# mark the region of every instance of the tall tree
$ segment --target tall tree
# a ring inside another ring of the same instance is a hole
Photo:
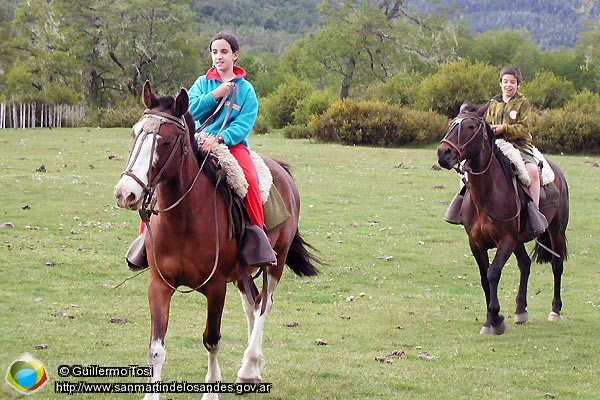
[[[153,87],[158,90],[175,90],[184,85],[190,85],[198,72],[199,50],[205,47],[199,45],[194,30],[194,20],[187,1],[183,0],[160,2],[145,0],[56,0],[49,2],[42,0],[30,0],[22,3],[16,13],[15,24],[18,28],[17,47],[22,48],[20,67],[14,69],[12,82],[31,81],[30,85],[41,91],[45,88],[60,85],[71,90],[77,90],[81,98],[96,106],[103,107],[133,96],[137,98],[146,79],[155,80]]]
[[[73,72],[73,61],[65,50],[67,46],[59,31],[60,24],[52,7],[46,0],[31,0],[22,4],[16,11],[13,25],[14,29],[14,35],[6,41],[7,45],[14,53],[12,66],[6,75],[6,83],[7,91],[14,100],[38,100],[48,102],[61,102],[72,103],[77,102],[77,79]]]
[[[440,14],[423,14],[418,12],[403,0],[394,1],[386,0],[345,0],[341,2],[330,0],[325,0],[318,9],[325,15],[326,27],[306,37],[303,45],[304,51],[303,63],[317,62],[321,68],[320,73],[326,76],[336,75],[341,79],[339,94],[341,99],[349,96],[351,88],[377,81],[385,81],[396,74],[411,69],[416,65],[437,65],[451,57],[456,46],[453,29]]]
[[[187,71],[195,71],[187,65],[193,65],[197,57],[193,52],[197,50],[193,28],[193,21],[188,2],[184,0],[161,2],[146,0],[130,0],[124,1],[102,0],[82,0],[54,0],[54,4],[59,11],[62,19],[63,31],[75,45],[73,49],[74,56],[79,56],[82,62],[83,74],[87,79],[90,100],[94,103],[108,102],[113,95],[123,92],[138,97],[143,83],[146,79],[156,79],[155,89],[181,85],[189,82],[192,78]]]

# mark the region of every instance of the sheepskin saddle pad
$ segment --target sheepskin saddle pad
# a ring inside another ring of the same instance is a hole
[[[542,163],[540,178],[542,189],[540,196],[540,208],[549,207],[557,203],[559,193],[554,183],[555,176],[554,172],[541,152],[534,146],[533,151],[534,158]],[[518,149],[514,147],[511,143],[503,139],[496,139],[496,144],[500,150],[510,161],[514,166],[516,171],[516,175],[521,183],[525,186],[529,186],[531,182],[530,178],[526,170],[524,162]]]
[[[265,223],[268,231],[277,228],[287,220],[290,216],[287,210],[279,192],[273,183],[273,178],[270,170],[260,155],[252,150],[249,151],[257,171],[262,202],[264,207]],[[225,180],[230,189],[239,197],[243,200],[246,196],[248,191],[248,183],[242,169],[225,144],[219,144],[212,152],[217,160],[217,164],[225,172]],[[206,133],[200,132],[195,135],[199,148],[207,136]]]

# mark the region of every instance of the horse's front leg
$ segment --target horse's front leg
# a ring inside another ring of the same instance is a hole
[[[171,297],[173,293],[172,289],[165,285],[161,278],[155,276],[152,271],[148,287],[148,295],[151,318],[151,335],[148,359],[148,363],[152,368],[152,376],[147,380],[150,383],[161,381],[161,375],[162,369],[166,356],[166,350],[165,339],[168,323]],[[159,400],[159,394],[157,393],[147,393],[144,400]]]
[[[487,311],[487,319],[480,333],[483,334],[495,334],[499,335],[505,332],[506,326],[504,318],[500,313],[500,308],[498,296],[498,287],[503,267],[514,250],[514,242],[508,240],[503,242],[499,243],[495,256],[487,271],[487,278],[489,285],[490,296]]]
[[[220,331],[222,315],[226,296],[226,282],[214,282],[205,292],[207,300],[207,320],[205,330],[203,334],[203,343],[208,352],[208,367],[205,382],[210,383],[214,383],[218,381],[222,381],[221,369],[218,360],[218,354],[221,342],[221,335]],[[214,400],[219,398],[218,394],[214,393],[205,393],[202,398],[204,400]]]
[[[260,298],[251,309],[252,316],[247,316],[249,327],[249,335],[248,346],[244,353],[242,364],[237,374],[236,382],[241,383],[256,383],[263,382],[260,374],[265,362],[262,349],[264,324],[272,307],[273,301],[273,293],[278,284],[279,279],[266,271],[264,273],[268,277],[264,280],[263,285],[267,285],[266,295]],[[244,304],[244,310],[250,311],[249,304]],[[242,293],[242,302],[248,302],[244,298]],[[269,267],[273,269],[279,267]],[[261,311],[264,307],[264,312]],[[253,321],[252,325],[249,324]]]
[[[520,276],[519,287],[516,299],[515,322],[519,324],[525,323],[528,321],[527,302],[527,295],[528,281],[530,274],[531,264],[531,260],[525,248],[524,243],[519,243],[516,248],[514,254],[515,254],[520,272]]]
[[[485,297],[486,301],[486,309],[490,302],[490,287],[488,279],[489,259],[488,253],[486,249],[479,248],[474,242],[471,242],[471,251],[477,263],[479,269],[481,286],[484,292]],[[485,322],[480,333],[488,333],[483,331],[490,328],[489,320]]]

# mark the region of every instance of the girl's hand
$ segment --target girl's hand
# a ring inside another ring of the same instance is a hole
[[[224,82],[211,92],[212,96],[216,99],[219,99],[223,97],[228,95],[231,91],[235,83],[231,82]]]
[[[209,135],[204,141],[201,146],[201,151],[207,153],[213,150],[219,143],[217,136],[213,135]]]

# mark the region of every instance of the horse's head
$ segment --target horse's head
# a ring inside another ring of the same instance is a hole
[[[444,168],[450,169],[463,160],[467,160],[481,153],[485,141],[489,134],[488,130],[489,126],[484,119],[483,116],[487,108],[486,106],[479,108],[465,101],[461,107],[458,116],[449,122],[448,129],[446,134],[437,149],[439,165]]]
[[[141,118],[132,128],[133,145],[126,168],[115,188],[114,194],[117,200],[119,207],[136,210],[141,208],[145,199],[150,195],[158,183],[173,176],[179,172],[183,157],[188,152],[189,146],[187,139],[190,120],[186,124],[186,114],[189,103],[189,98],[186,90],[182,88],[176,99],[172,96],[159,97],[155,96],[148,81],[144,85],[142,99],[147,108]]]

